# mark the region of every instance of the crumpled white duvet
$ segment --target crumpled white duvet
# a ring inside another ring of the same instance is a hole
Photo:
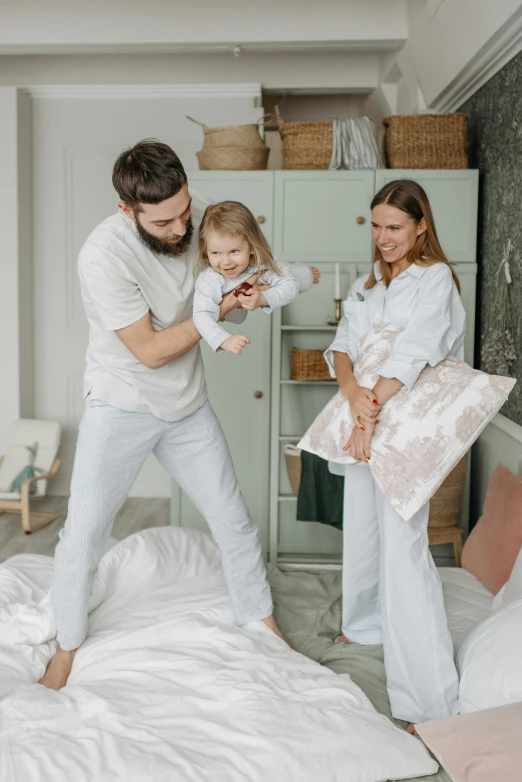
[[[57,693],[34,683],[41,676],[56,645],[49,604],[52,558],[33,555],[16,556],[0,566],[0,779],[4,782],[290,782],[369,782],[431,774],[438,768],[420,741],[400,730],[378,713],[348,675],[338,675],[290,649],[260,621],[239,629],[234,625],[217,549],[209,538],[198,532],[169,527],[138,533],[119,543],[104,556],[94,580],[88,638],[78,651],[68,685]]]

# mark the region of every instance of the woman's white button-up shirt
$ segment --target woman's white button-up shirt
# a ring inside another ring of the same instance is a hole
[[[428,364],[434,366],[451,354],[463,360],[463,345],[466,323],[465,311],[449,267],[441,262],[426,267],[414,264],[392,280],[387,289],[382,281],[378,262],[374,266],[377,284],[369,290],[364,289],[370,274],[355,280],[343,305],[343,316],[339,324],[334,341],[324,354],[331,374],[335,378],[334,363],[334,351],[349,354],[353,364],[357,357],[360,343],[374,324],[385,322],[401,326],[404,330],[397,338],[392,353],[380,368],[380,376],[387,378],[397,378],[410,390],[413,386],[423,368]]]

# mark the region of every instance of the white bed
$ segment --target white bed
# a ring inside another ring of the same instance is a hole
[[[470,572],[462,568],[454,568],[446,567],[439,570],[443,586],[445,604],[449,627],[452,638],[456,656],[466,636],[477,624],[491,614],[494,595]]]
[[[56,693],[34,683],[43,672],[55,645],[48,595],[53,561],[49,557],[21,555],[0,565],[0,779],[4,782],[153,782],[319,782],[373,782],[434,774],[438,767],[422,744],[378,713],[347,674],[338,675],[288,647],[260,622],[239,630],[233,623],[215,544],[200,533],[166,527],[134,535],[113,547],[104,557],[94,581],[88,639],[77,654],[68,686]]]

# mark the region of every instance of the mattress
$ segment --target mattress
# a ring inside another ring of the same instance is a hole
[[[463,568],[443,567],[439,571],[443,586],[445,604],[449,627],[456,655],[468,633],[480,622],[491,613],[494,596],[473,574]]]

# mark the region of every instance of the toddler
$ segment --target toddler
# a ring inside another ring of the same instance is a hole
[[[313,284],[319,282],[320,274],[316,268],[297,263],[287,265],[273,258],[271,250],[253,214],[243,204],[233,201],[224,201],[208,207],[204,213],[199,232],[199,253],[195,271],[197,277],[195,286],[193,320],[199,332],[214,351],[226,351],[239,355],[249,340],[245,335],[230,335],[219,322],[220,305],[224,295],[235,290],[242,309],[251,311],[260,308],[269,313],[275,309],[293,301],[299,293],[309,290]],[[242,284],[249,283],[252,287],[256,282],[260,285],[270,285],[265,291]]]

